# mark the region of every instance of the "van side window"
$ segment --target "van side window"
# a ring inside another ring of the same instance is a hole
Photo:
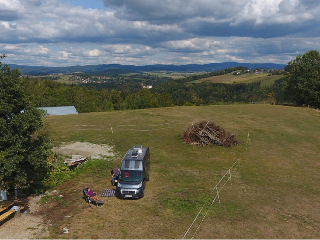
[[[140,162],[142,161],[135,161],[134,169],[135,167],[135,169],[139,169],[140,165]]]
[[[130,162],[130,160],[126,160],[125,163],[125,168],[129,168]]]

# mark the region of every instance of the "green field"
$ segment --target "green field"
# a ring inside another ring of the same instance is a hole
[[[43,210],[44,219],[49,224],[50,238],[158,238],[208,238],[318,238],[320,234],[320,189],[319,178],[320,134],[320,114],[316,109],[268,105],[227,105],[221,106],[179,107],[126,111],[120,111],[62,116],[53,116],[43,119],[55,143],[80,141],[113,146],[116,156],[108,161],[97,161],[87,174],[82,175],[56,188],[64,197],[63,201],[48,201]],[[110,169],[119,166],[122,157],[133,144],[141,144],[145,147],[150,147],[151,155],[151,171],[144,198],[137,200],[121,200],[110,197],[103,198],[105,206],[99,209],[88,206],[82,198],[82,189],[88,185],[98,192],[110,187]],[[188,145],[181,141],[181,134],[192,124],[201,121],[210,121],[235,134],[241,144],[230,148],[218,147],[200,147]],[[227,172],[227,176],[219,185],[219,199],[215,186]],[[229,174],[228,170],[239,158],[239,163]],[[61,233],[62,227],[68,227],[69,235]]]
[[[214,76],[207,78],[201,79],[193,82],[198,83],[204,82],[221,83],[246,83],[261,82],[261,85],[271,85],[277,80],[283,77],[285,75],[275,75],[269,76],[268,73],[246,73],[248,74],[234,75],[230,74],[226,74],[218,76]]]
[[[60,74],[58,75],[47,75],[33,76],[29,76],[29,78],[34,79],[46,79],[50,80],[52,78],[57,78],[56,80],[52,80],[60,83],[71,84],[75,84],[78,82],[70,80],[71,75],[64,75]]]

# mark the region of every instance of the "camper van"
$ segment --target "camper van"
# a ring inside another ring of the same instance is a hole
[[[121,162],[120,173],[119,175],[115,193],[116,197],[121,198],[142,198],[144,195],[144,191],[146,183],[149,179],[150,163],[150,153],[149,148],[143,148],[142,145],[135,145],[128,150]]]

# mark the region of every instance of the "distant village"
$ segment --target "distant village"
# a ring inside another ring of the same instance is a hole
[[[85,76],[77,75],[70,75],[69,80],[72,81],[83,84],[87,84],[91,83],[100,84],[110,83],[114,82],[115,78],[110,76],[100,75]],[[250,70],[240,70],[232,71],[231,73],[232,75],[251,74],[263,74],[268,73],[269,76],[275,75],[279,75],[284,74],[285,70],[281,69],[266,69],[260,68],[262,69]],[[167,74],[172,77],[189,77],[195,75],[199,75],[207,73],[207,72],[202,71],[200,72],[185,73],[173,72],[168,72]],[[141,82],[141,87],[144,88],[151,89],[153,85],[145,85]],[[51,76],[56,75],[61,75],[58,73],[56,74],[51,74]],[[118,79],[120,83],[124,79]]]
[[[105,75],[99,76],[92,76],[84,78],[83,76],[78,76],[72,75],[70,78],[71,81],[75,81],[86,84],[87,83],[98,83],[98,84],[110,82],[108,81],[112,80],[112,77],[108,76],[103,76]]]
[[[271,76],[274,75],[279,75],[284,73],[286,71],[282,69],[266,69],[260,68],[262,69],[250,70],[245,70],[244,72],[240,70],[234,71],[230,73],[233,75],[238,75],[246,73],[249,73],[254,74],[252,73],[258,74],[269,73],[267,74]]]
[[[95,75],[86,77],[73,75],[70,78],[71,81],[75,81],[84,84],[93,83],[98,84],[109,83],[114,81],[114,78],[109,76],[99,75]],[[152,85],[144,85],[142,82],[141,84],[142,88],[152,89]],[[121,80],[120,81],[121,83]]]

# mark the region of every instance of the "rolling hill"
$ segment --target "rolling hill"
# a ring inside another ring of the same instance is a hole
[[[123,73],[124,70],[131,72],[144,71],[142,72],[160,71],[183,72],[212,72],[220,70],[227,68],[240,66],[247,67],[250,69],[262,68],[267,69],[283,69],[286,65],[282,64],[266,63],[249,63],[227,62],[222,63],[214,63],[199,65],[200,64],[178,65],[155,65],[137,66],[131,65],[109,64],[92,65],[78,66],[56,67],[33,66],[21,65],[9,64],[10,67],[15,69],[18,68],[21,70],[24,75],[47,75],[55,73],[71,74],[75,72],[91,73],[92,74],[100,73],[111,69],[116,70]]]

